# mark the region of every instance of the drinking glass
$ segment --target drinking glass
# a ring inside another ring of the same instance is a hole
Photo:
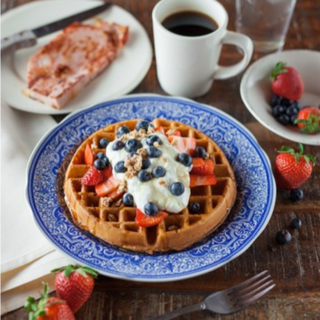
[[[269,53],[282,50],[295,6],[296,0],[236,0],[236,31],[248,36],[253,40],[255,52],[260,53]]]

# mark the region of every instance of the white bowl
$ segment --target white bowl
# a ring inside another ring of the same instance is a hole
[[[270,100],[272,94],[270,83],[270,75],[272,70],[277,62],[282,61],[295,68],[300,74],[304,83],[304,92],[300,101],[301,106],[311,105],[316,106],[320,106],[320,52],[307,50],[290,50],[271,54],[258,60],[249,67],[242,78],[240,89],[242,99],[247,108],[256,119],[263,125],[271,131],[289,140],[309,145],[320,145],[320,134],[310,135],[301,133],[297,127],[293,126],[285,126],[278,122],[272,115],[272,109],[270,105]]]

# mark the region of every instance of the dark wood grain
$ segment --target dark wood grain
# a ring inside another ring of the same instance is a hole
[[[185,316],[179,319],[320,319],[320,147],[306,146],[306,151],[316,156],[318,160],[311,178],[303,185],[304,199],[294,203],[290,201],[288,192],[278,191],[275,209],[269,224],[250,248],[239,257],[220,268],[207,274],[190,279],[167,283],[147,283],[127,281],[100,276],[98,280],[92,297],[76,315],[77,320],[104,319],[146,319],[188,305],[199,302],[212,292],[232,286],[263,270],[268,269],[275,281],[276,287],[266,296],[244,310],[236,314],[223,316],[204,311]],[[215,82],[209,93],[195,100],[202,103],[214,106],[228,113],[245,125],[254,135],[273,163],[278,149],[284,144],[295,147],[295,143],[282,138],[269,131],[256,121],[243,104],[239,91],[242,74],[231,79]],[[320,51],[320,1],[308,0],[298,0],[286,40],[285,49],[308,49]],[[144,26],[153,42],[151,12],[156,1],[138,0],[113,1],[132,13]],[[165,94],[159,85],[156,75],[155,60],[144,80],[131,92],[136,93],[147,92]],[[288,245],[280,246],[275,241],[276,231],[288,227],[292,233],[293,239]],[[226,65],[234,63],[241,57],[233,47],[223,48],[221,63]],[[229,29],[234,31],[234,0],[221,0],[230,14]],[[2,317],[4,320],[27,319],[25,311],[21,308]],[[294,217],[299,217],[303,222],[300,230],[291,230],[289,224]],[[2,11],[10,10],[5,4],[11,1],[2,1]],[[15,1],[14,6],[29,2],[28,0]],[[56,118],[59,122],[61,117]]]

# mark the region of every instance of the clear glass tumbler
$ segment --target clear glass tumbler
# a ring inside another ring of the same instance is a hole
[[[253,40],[255,52],[260,53],[268,53],[282,50],[295,6],[297,0],[236,0],[236,31],[248,36]]]

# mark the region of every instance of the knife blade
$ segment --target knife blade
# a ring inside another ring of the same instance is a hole
[[[76,14],[62,19],[34,29],[30,30],[25,30],[7,37],[1,39],[1,53],[4,54],[23,48],[32,46],[37,43],[37,39],[44,36],[59,30],[61,30],[69,25],[73,22],[78,21],[82,21],[89,18],[94,16],[104,11],[112,5],[112,2],[104,3],[104,4],[82,12]]]

